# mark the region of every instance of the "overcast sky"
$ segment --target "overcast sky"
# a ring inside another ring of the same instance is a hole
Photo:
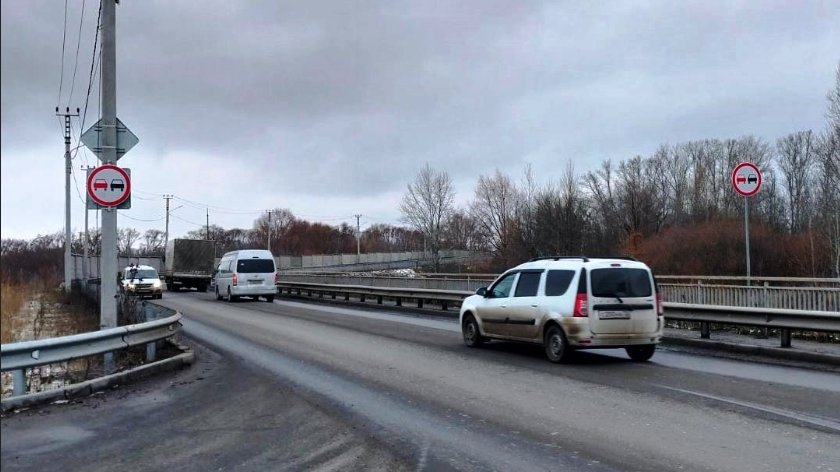
[[[570,159],[579,173],[593,169],[603,160],[649,155],[662,143],[753,134],[771,141],[795,130],[825,128],[826,92],[831,88],[840,55],[840,6],[837,1],[656,1],[652,2],[494,1],[328,2],[123,0],[117,7],[117,115],[141,140],[118,164],[132,169],[133,209],[120,213],[119,226],[163,229],[164,194],[175,194],[170,231],[176,237],[203,224],[208,206],[211,222],[226,227],[250,227],[262,209],[285,206],[298,216],[335,225],[363,213],[363,224],[399,221],[398,202],[409,181],[426,162],[452,175],[460,205],[470,201],[477,176],[499,169],[518,178],[529,162],[542,183],[558,176]],[[69,0],[62,80],[63,1],[2,1],[2,173],[2,237],[28,237],[61,230],[64,224],[63,137],[54,106],[84,107],[88,87],[98,1]],[[83,165],[96,163],[95,155],[80,150],[73,161],[79,192],[84,193]],[[83,203],[73,186],[72,226],[78,232],[84,225]],[[98,84],[93,84],[84,128],[99,119]],[[85,8],[81,39],[78,34],[83,3]]]

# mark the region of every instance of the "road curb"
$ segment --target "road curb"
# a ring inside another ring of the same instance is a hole
[[[195,354],[189,347],[168,341],[183,352],[175,356],[143,365],[121,372],[74,384],[58,389],[12,397],[2,400],[2,412],[52,402],[58,400],[68,400],[90,395],[95,392],[104,390],[111,387],[136,381],[161,373],[177,370],[192,364],[195,359]]]
[[[737,344],[725,342],[669,336],[662,337],[662,343],[666,345],[681,346],[704,349],[712,352],[719,351],[760,356],[777,359],[824,364],[835,366],[840,366],[840,356],[829,354],[798,350],[791,348],[787,348]]]

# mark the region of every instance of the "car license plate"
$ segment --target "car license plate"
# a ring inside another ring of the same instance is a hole
[[[626,311],[599,311],[599,319],[630,319],[630,312]]]
[[[249,284],[251,285],[255,285],[262,284],[262,280],[249,280]]]

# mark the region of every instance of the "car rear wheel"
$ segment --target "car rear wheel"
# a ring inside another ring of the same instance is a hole
[[[230,302],[228,303],[235,301],[236,298],[239,298],[232,295],[230,287],[228,287],[227,294],[227,302]]]
[[[466,346],[471,347],[479,347],[486,341],[481,335],[477,322],[472,315],[468,315],[465,319],[462,328],[463,339]]]
[[[643,362],[648,360],[655,354],[656,345],[643,345],[641,346],[636,346],[628,347],[625,349],[628,355],[633,361],[638,362]]]
[[[223,297],[220,295],[219,290],[217,285],[215,289],[215,294],[216,300],[222,300]]]
[[[268,295],[270,296],[265,296],[266,301],[270,303],[273,303],[274,299],[274,295]]]
[[[552,362],[559,363],[567,359],[571,350],[568,345],[565,335],[560,327],[556,325],[551,325],[546,331],[544,337],[544,347],[547,358]]]

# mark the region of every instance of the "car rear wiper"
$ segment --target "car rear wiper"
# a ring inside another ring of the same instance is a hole
[[[616,293],[604,293],[603,295],[605,296],[612,297],[616,299],[621,303],[623,304],[624,303],[621,297]]]

